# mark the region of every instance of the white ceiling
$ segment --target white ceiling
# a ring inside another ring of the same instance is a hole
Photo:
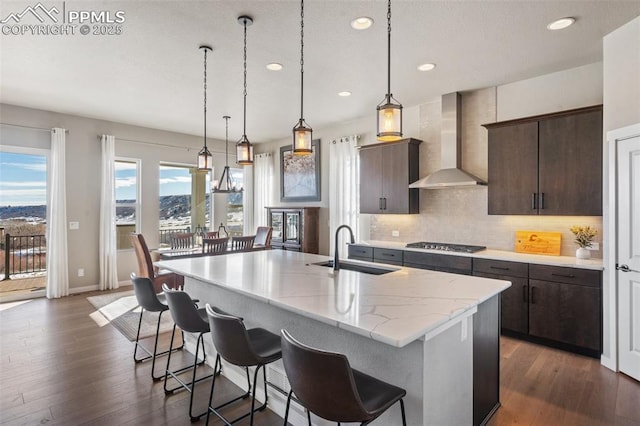
[[[299,1],[65,1],[66,10],[125,11],[122,35],[29,36],[1,35],[0,102],[198,135],[203,135],[203,57],[198,45],[207,43],[214,48],[209,60],[208,95],[208,136],[224,139],[224,114],[231,115],[230,140],[240,138],[242,126],[242,27],[236,20],[242,13],[254,17],[254,24],[248,28],[248,90],[247,135],[252,142],[263,142],[287,137],[299,118],[300,74]],[[392,6],[392,93],[406,107],[417,105],[451,91],[463,91],[503,84],[602,60],[602,37],[640,14],[640,0],[554,1],[421,1],[395,0]],[[309,0],[305,1],[305,120],[314,128],[373,114],[386,92],[386,1],[343,0],[339,1]],[[574,16],[578,21],[566,30],[547,31],[547,23],[564,16]],[[0,20],[12,12],[19,12],[34,2],[1,2]],[[354,31],[349,25],[353,17],[370,16],[376,23],[366,31]],[[416,66],[427,61],[438,63],[434,72],[418,72]],[[278,61],[285,66],[280,72],[267,71],[265,64]],[[351,98],[337,97],[338,91],[352,91]],[[46,7],[63,3],[44,1]]]

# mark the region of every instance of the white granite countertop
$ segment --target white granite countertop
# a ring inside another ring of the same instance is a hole
[[[489,279],[395,266],[391,267],[378,264],[348,260],[353,263],[393,269],[393,272],[378,276],[343,269],[335,273],[331,268],[310,264],[328,260],[326,256],[315,255],[281,250],[264,251],[171,260],[156,262],[157,266],[257,299],[281,308],[370,338],[397,347],[402,347],[471,309],[512,285],[507,281]]]
[[[603,259],[579,259],[575,257],[565,256],[561,256],[539,255],[489,249],[473,253],[448,252],[439,250],[431,250],[415,248],[406,248],[406,242],[394,242],[386,241],[370,240],[356,243],[356,245],[366,245],[375,247],[395,249],[408,251],[425,252],[437,254],[451,255],[478,258],[527,263],[544,265],[570,267],[595,270],[603,270]]]

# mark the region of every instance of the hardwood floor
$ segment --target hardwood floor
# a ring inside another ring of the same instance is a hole
[[[0,304],[0,423],[15,425],[55,424],[60,425],[90,424],[94,425],[191,424],[188,417],[189,394],[184,391],[165,397],[162,382],[152,382],[150,375],[151,363],[134,364],[132,358],[133,344],[112,326],[99,327],[88,316],[95,310],[86,300],[86,296],[103,293],[95,292],[54,300],[38,299],[5,309]],[[596,360],[508,338],[502,338],[501,389],[502,406],[488,424],[492,426],[517,424],[558,425],[640,425],[640,384],[624,375],[614,373],[600,365]],[[271,411],[258,413],[256,425],[280,425],[283,421]],[[204,411],[210,381],[196,388],[196,407]],[[225,381],[219,396],[220,400],[239,390],[233,385]],[[248,407],[244,401],[226,412],[232,417]]]

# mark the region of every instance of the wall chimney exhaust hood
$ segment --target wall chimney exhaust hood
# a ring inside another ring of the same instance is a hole
[[[410,184],[408,188],[435,189],[442,189],[456,187],[487,185],[483,180],[461,169],[461,95],[456,92],[442,95],[441,154],[441,169],[428,176]]]

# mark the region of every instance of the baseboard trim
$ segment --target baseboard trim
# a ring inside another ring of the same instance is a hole
[[[69,288],[69,295],[81,293],[94,291],[99,290],[99,286],[97,285],[94,285],[90,286],[85,286],[81,287]]]

